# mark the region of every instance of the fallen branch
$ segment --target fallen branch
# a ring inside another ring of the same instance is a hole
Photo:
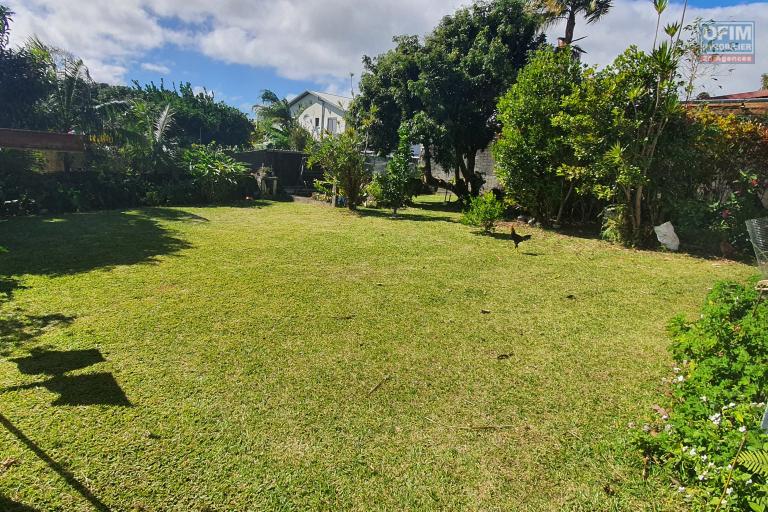
[[[387,381],[391,378],[391,375],[386,375],[382,380],[377,383],[374,387],[370,389],[367,395],[369,396],[377,390]]]

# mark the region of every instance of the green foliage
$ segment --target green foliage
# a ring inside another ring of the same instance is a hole
[[[213,202],[231,199],[239,184],[244,177],[248,175],[249,169],[246,165],[235,160],[214,144],[208,145],[194,145],[183,152],[182,159],[185,164],[194,186],[198,191],[204,201]]]
[[[258,145],[269,148],[299,151],[304,151],[310,143],[312,136],[300,123],[297,118],[291,114],[288,99],[280,99],[275,93],[269,90],[263,90],[261,96],[262,104],[254,106],[254,111],[257,115],[258,120],[256,124],[254,135],[254,142]]]
[[[354,131],[349,130],[337,136],[327,136],[312,146],[307,164],[310,167],[317,165],[323,169],[325,180],[337,184],[342,195],[345,196],[348,208],[353,210],[357,208],[363,190],[370,179],[370,174],[365,165],[365,160],[362,153],[362,142],[359,135]]]
[[[757,504],[768,495],[762,455],[758,451],[768,449],[768,436],[759,427],[768,388],[768,302],[761,300],[752,286],[721,282],[709,293],[699,319],[689,323],[679,316],[669,325],[673,341],[671,349],[676,365],[670,384],[668,403],[656,409],[660,414],[647,424],[638,438],[639,446],[659,463],[662,476],[679,486],[689,502],[700,508],[716,508],[722,499],[720,510],[746,510],[752,503]]]
[[[532,54],[529,62],[519,73],[517,81],[500,101],[498,119],[502,126],[502,132],[493,149],[497,165],[497,175],[507,194],[516,203],[530,212],[546,225],[553,218],[560,223],[564,207],[579,179],[572,147],[565,141],[566,133],[562,127],[553,124],[552,119],[562,112],[562,99],[573,92],[581,80],[582,67],[571,55],[571,51],[559,51],[547,46]]]
[[[377,120],[372,127],[371,143],[375,149],[385,152],[395,147],[397,129],[405,121],[412,121],[412,138],[427,148],[427,164],[424,170],[428,184],[445,187],[464,199],[478,194],[483,184],[483,177],[475,171],[475,154],[490,143],[495,133],[495,126],[488,122],[493,116],[499,98],[513,82],[517,71],[524,65],[529,51],[537,47],[542,40],[537,17],[519,0],[478,1],[444,18],[421,45],[416,37],[396,37],[396,48],[373,59],[365,58],[366,71],[361,79],[361,93],[352,112],[371,112]],[[431,175],[431,158],[456,175],[453,181],[439,179]]]
[[[14,14],[7,6],[0,5],[0,80],[0,127],[31,129],[39,127],[40,109],[40,102],[52,92],[54,85],[52,78],[49,74],[45,62],[28,47],[13,49],[8,47],[8,41]]]
[[[761,450],[741,452],[737,460],[741,464],[748,470],[764,478],[768,479],[768,451]]]
[[[162,80],[159,87],[152,83],[142,87],[136,81],[130,95],[133,98],[145,101],[156,109],[169,105],[175,113],[175,125],[177,129],[177,136],[181,145],[186,146],[193,144],[208,144],[215,142],[224,146],[245,146],[249,144],[252,128],[251,122],[243,112],[220,101],[216,101],[213,93],[206,91],[196,93],[189,82],[180,84],[178,89],[166,89]]]
[[[494,230],[494,226],[497,221],[501,219],[504,213],[504,203],[495,197],[494,193],[490,191],[471,199],[468,207],[464,212],[462,219],[462,223],[473,226],[481,227],[485,233],[490,233]]]
[[[392,208],[394,214],[412,198],[412,190],[411,183],[415,175],[411,162],[412,152],[407,126],[402,126],[399,130],[399,143],[397,149],[388,163],[385,172],[374,176],[373,182],[379,187],[379,193],[377,199],[384,205]],[[376,190],[373,190],[375,196]]]

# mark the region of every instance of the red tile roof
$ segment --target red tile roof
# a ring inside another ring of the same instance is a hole
[[[714,96],[708,99],[716,100],[719,99],[760,99],[764,98],[768,99],[768,89],[764,89],[755,91],[718,96]]]

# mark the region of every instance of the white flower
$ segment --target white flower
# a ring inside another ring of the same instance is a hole
[[[707,455],[702,455],[701,458],[702,462],[706,462],[708,458]]]
[[[678,373],[680,372],[680,368],[678,367],[674,367],[673,370],[674,373]]]
[[[709,399],[705,396],[701,396],[700,399],[703,402],[707,402],[708,400]]]
[[[753,481],[751,478],[749,479],[745,482],[747,484],[745,485],[750,485],[754,482]]]
[[[706,479],[708,475],[708,471],[705,471],[699,475],[698,478],[699,481],[702,481]]]
[[[728,495],[732,494],[733,490],[733,488],[732,487],[728,487],[726,490],[726,494]]]
[[[730,464],[729,463],[726,467],[727,471],[728,469],[729,471],[733,469],[733,466]]]
[[[729,408],[733,408],[737,405],[735,403],[731,402],[730,402],[728,406]]]
[[[697,453],[695,448],[691,448],[689,452],[690,455],[693,456],[697,455]]]
[[[681,493],[685,492],[686,488],[683,486],[679,486],[678,488],[678,492]]]
[[[666,415],[664,415],[660,418],[665,421],[669,419],[669,416],[665,414]]]
[[[668,432],[672,431],[673,428],[671,424],[666,424],[664,428],[665,433],[666,432]]]
[[[708,468],[712,468],[716,465],[712,462],[709,462],[707,466]]]
[[[747,430],[745,426],[740,426],[738,430],[738,431],[742,433],[746,432],[746,430]]]
[[[684,381],[684,377],[683,375],[679,375],[676,377],[676,381],[678,382],[682,382]]]
[[[715,425],[719,426],[721,421],[721,415],[720,413],[716,413],[710,416],[709,417],[710,421],[712,421]]]

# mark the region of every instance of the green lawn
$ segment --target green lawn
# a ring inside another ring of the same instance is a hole
[[[676,510],[676,494],[641,477],[642,463],[629,444],[628,424],[649,412],[669,367],[665,322],[676,313],[695,314],[709,286],[718,279],[744,279],[755,272],[748,266],[675,254],[625,250],[600,241],[525,228],[534,237],[516,251],[504,237],[481,236],[430,200],[392,220],[385,212],[365,211],[360,215],[304,202],[267,202],[236,207],[164,208],[14,219],[0,222],[0,292],[0,510],[460,510]]]

